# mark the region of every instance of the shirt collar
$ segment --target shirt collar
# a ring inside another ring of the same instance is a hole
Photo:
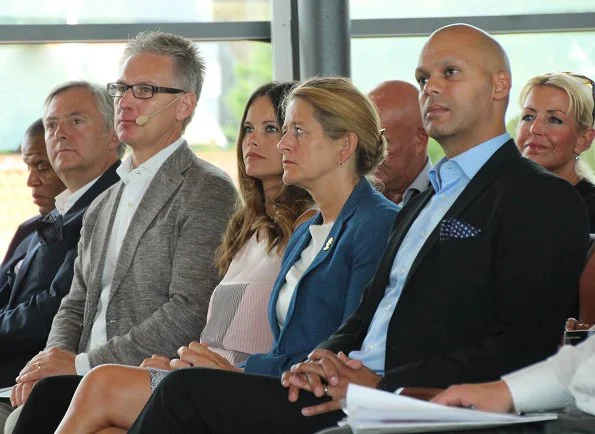
[[[124,162],[115,170],[124,184],[128,184],[130,179],[130,175],[133,171],[144,172],[148,173],[152,177],[156,174],[166,160],[184,143],[184,139],[181,136],[179,139],[164,148],[156,154],[139,166],[133,168],[132,155],[128,156]]]
[[[429,158],[430,157],[426,157],[426,162],[424,166],[410,186],[405,190],[405,194],[409,189],[415,189],[420,192],[425,190],[428,186],[428,173],[432,167],[432,164]]]
[[[68,188],[55,197],[55,207],[61,215],[65,215],[76,202],[80,198],[92,187],[99,177],[97,177],[86,184],[82,187],[73,192],[71,192]]]
[[[500,147],[510,140],[510,134],[504,133],[469,149],[466,151],[450,159],[446,157],[442,158],[434,167],[429,170],[428,176],[433,187],[436,192],[440,190],[442,186],[442,181],[440,175],[440,170],[446,162],[453,161],[467,179],[471,180]]]

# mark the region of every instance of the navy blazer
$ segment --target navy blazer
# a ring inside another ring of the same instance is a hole
[[[579,277],[586,260],[589,226],[584,204],[573,186],[522,156],[511,139],[497,151],[476,174],[444,216],[481,230],[464,238],[440,236],[440,224],[433,230],[412,264],[387,331],[384,377],[378,387],[393,391],[402,386],[426,386],[443,387],[458,383],[494,381],[504,374],[544,359],[557,350],[565,321],[576,305]],[[378,306],[384,295],[396,254],[410,227],[435,192],[431,188],[412,199],[398,215],[384,255],[358,309],[330,339],[319,346],[336,352],[359,350]]]
[[[9,245],[2,263],[0,265],[0,289],[4,286],[9,279],[13,278],[12,268],[19,260],[23,259],[26,254],[30,239],[35,231],[35,222],[43,216],[37,215],[27,220],[20,225],[19,226]],[[6,301],[0,299],[0,306],[2,306]]]
[[[77,247],[84,213],[89,205],[100,193],[119,180],[116,170],[119,164],[119,160],[107,170],[76,202],[64,216],[63,239],[53,241],[45,245],[40,244],[38,233],[34,231],[24,240],[27,244],[25,255],[14,255],[7,263],[5,273],[9,277],[1,279],[4,283],[0,288],[0,355],[3,361],[9,359],[11,354],[19,355],[36,352],[44,348],[53,318],[57,311],[62,298],[69,292],[73,275],[74,260],[77,255]],[[20,259],[24,259],[17,274],[9,276],[15,265]],[[22,242],[17,251],[22,247]]]
[[[292,296],[283,329],[279,328],[276,312],[276,306],[280,290],[285,283],[285,276],[294,263],[300,259],[302,252],[311,242],[310,225],[323,223],[320,212],[295,230],[285,251],[280,271],[273,287],[269,304],[269,320],[274,339],[270,353],[251,355],[245,363],[245,372],[258,373],[279,376],[293,364],[304,359],[317,344],[326,339],[349,317],[358,305],[365,286],[374,274],[383,251],[398,209],[395,205],[374,189],[364,177],[352,192],[338,216],[323,246],[303,275]]]

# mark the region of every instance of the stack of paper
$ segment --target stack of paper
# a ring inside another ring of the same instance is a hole
[[[383,391],[350,384],[343,410],[348,415],[344,422],[348,424],[356,434],[376,434],[409,433],[454,430],[465,430],[497,426],[509,424],[534,422],[557,419],[555,414],[543,414],[528,416],[519,416],[507,414],[493,413],[469,409],[443,406]]]

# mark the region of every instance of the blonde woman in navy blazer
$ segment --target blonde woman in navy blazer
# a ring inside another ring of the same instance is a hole
[[[271,352],[251,355],[242,367],[245,372],[279,376],[293,364],[304,359],[315,346],[333,333],[353,312],[358,305],[365,285],[373,276],[383,251],[395,217],[397,208],[381,194],[373,189],[366,178],[384,158],[386,145],[373,104],[346,79],[334,77],[309,79],[292,91],[287,100],[284,128],[285,134],[278,147],[283,156],[284,182],[306,189],[319,206],[321,212],[295,231],[285,252],[280,272],[274,285],[269,306],[269,320],[274,338]],[[278,318],[280,292],[288,290],[292,268],[297,265],[302,270],[293,279],[299,278],[287,307],[285,317]],[[304,254],[313,241],[310,230],[317,225],[332,225],[318,252]],[[201,366],[213,366],[203,362]]]
[[[303,275],[292,297],[285,322],[285,326],[281,329],[277,320],[276,309],[279,293],[285,281],[286,274],[311,241],[309,226],[323,223],[323,214],[320,213],[299,227],[294,233],[285,252],[280,272],[274,285],[269,304],[269,320],[274,339],[273,347],[269,353],[250,355],[244,366],[245,372],[258,373],[279,376],[293,364],[305,359],[308,353],[319,343],[327,339],[354,311],[360,302],[362,290],[374,274],[395,218],[396,207],[381,194],[374,190],[366,178],[361,178],[340,212],[323,246]]]

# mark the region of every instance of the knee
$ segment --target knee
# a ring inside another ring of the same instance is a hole
[[[98,396],[104,396],[110,393],[117,393],[119,384],[121,384],[121,380],[125,373],[125,367],[117,365],[101,365],[94,368],[85,375],[80,384],[76,392],[76,398],[81,399],[87,397],[92,397],[96,400]]]

